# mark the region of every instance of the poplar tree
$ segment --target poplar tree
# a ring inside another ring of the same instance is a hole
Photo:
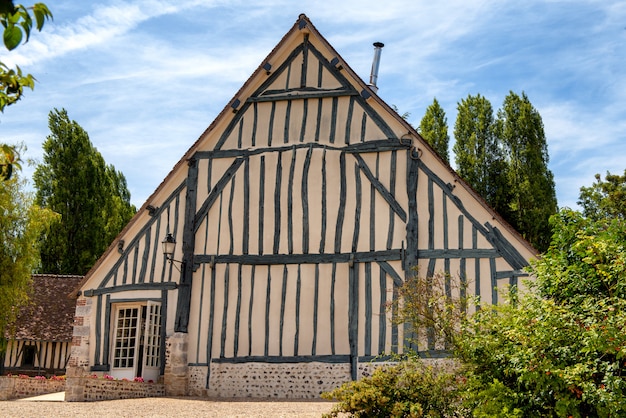
[[[449,163],[449,154],[448,147],[449,139],[447,122],[447,118],[443,109],[439,104],[436,98],[434,98],[433,102],[426,110],[426,112],[419,125],[419,133],[439,155],[443,160]]]
[[[508,179],[510,199],[509,213],[504,216],[538,251],[545,251],[549,246],[551,235],[549,217],[557,212],[557,202],[553,174],[548,168],[549,157],[542,119],[538,111],[530,102],[525,92],[520,96],[511,91],[504,100],[502,108],[498,112],[496,131],[504,146],[508,159]]]
[[[59,274],[85,274],[102,254],[121,229],[130,219],[136,211],[130,201],[130,197],[124,176],[111,165],[107,165],[102,156],[90,141],[87,133],[77,122],[70,121],[66,109],[56,110],[49,113],[49,126],[51,133],[43,144],[44,154],[43,163],[38,166],[33,176],[34,182],[37,190],[36,201],[39,205],[49,208],[61,215],[60,220],[54,223],[49,234],[45,236],[41,252],[43,272]]]
[[[494,131],[495,123],[492,105],[488,99],[478,94],[474,96],[470,95],[457,104],[458,113],[454,129],[455,143],[453,147],[458,174],[466,181],[499,213],[506,218],[508,214],[508,203],[509,199],[507,183],[507,167],[504,152]]]

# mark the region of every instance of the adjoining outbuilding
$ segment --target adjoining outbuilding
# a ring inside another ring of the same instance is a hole
[[[498,303],[498,288],[517,283],[535,250],[476,194],[376,92],[355,73],[303,14],[197,141],[189,149],[82,281],[74,294],[77,304],[71,360],[68,367],[67,400],[84,400],[82,386],[92,374],[122,379],[163,382],[166,394],[219,397],[310,398],[357,377],[372,366],[371,361],[387,353],[402,353],[410,337],[426,333],[397,325],[387,304],[397,297],[397,288],[419,268],[421,274],[447,273],[454,280],[468,283],[468,292],[488,303]],[[417,348],[422,354],[437,357],[440,348],[426,338]]]
[[[84,276],[71,275],[35,274],[32,277],[32,284],[29,302],[20,309],[16,322],[7,331],[6,337],[8,342],[3,364],[3,374],[21,374],[31,376],[41,376],[64,375],[70,355],[73,332],[75,305],[75,300],[68,298],[69,294],[74,291]]]

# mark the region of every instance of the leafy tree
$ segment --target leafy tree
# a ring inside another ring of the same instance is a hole
[[[449,139],[447,122],[447,118],[443,109],[439,104],[436,98],[434,98],[433,103],[427,108],[426,112],[419,125],[419,133],[439,155],[445,161],[449,163],[449,154],[448,147]]]
[[[52,15],[44,3],[38,3],[30,8],[19,5],[15,6],[12,0],[0,0],[0,22],[3,27],[3,41],[5,46],[9,51],[28,41],[33,24],[31,12],[35,18],[37,31],[41,31],[46,20],[52,19]],[[12,70],[0,60],[0,112],[3,112],[6,106],[13,104],[21,98],[24,87],[34,89],[35,78],[29,74],[24,74],[19,66]],[[6,180],[10,178],[14,168],[21,169],[19,153],[14,146],[0,143],[0,180]]]
[[[575,307],[580,299],[590,299],[617,298],[626,300],[626,220],[618,217],[595,220],[590,218],[585,218],[581,213],[563,208],[559,213],[551,218],[551,225],[554,232],[551,245],[541,260],[535,263],[534,270],[537,274],[537,283],[542,296],[553,299],[560,303],[568,303]]]
[[[581,187],[578,204],[582,206],[584,215],[590,218],[597,219],[617,217],[622,219],[626,219],[626,169],[623,176],[608,173],[606,174],[605,181],[602,181],[599,173],[595,175],[596,181],[591,187]]]
[[[553,174],[548,168],[549,157],[542,119],[538,111],[533,107],[525,93],[520,96],[511,91],[505,99],[502,107],[498,112],[496,133],[504,145],[508,161],[508,185],[510,197],[509,210],[502,215],[532,244],[540,251],[544,251],[549,247],[551,233],[549,226],[549,217],[557,212],[557,204]]]
[[[458,113],[454,129],[455,143],[453,147],[458,174],[472,186],[496,211],[506,218],[509,212],[509,188],[507,182],[507,166],[504,152],[494,131],[495,125],[492,106],[488,99],[479,94],[475,96],[469,95],[457,105]]]
[[[51,133],[43,144],[44,154],[44,162],[37,167],[33,177],[37,191],[37,203],[61,214],[61,219],[53,225],[49,234],[45,237],[42,252],[42,270],[50,273],[69,274],[85,274],[136,211],[135,207],[130,204],[130,194],[127,189],[125,177],[112,166],[106,164],[102,156],[90,141],[88,135],[78,123],[70,121],[66,110],[55,110],[49,113],[49,126]]]
[[[56,216],[53,212],[33,204],[33,195],[27,191],[26,179],[15,176],[9,180],[0,182],[0,350],[2,354],[6,349],[6,334],[7,328],[15,318],[20,306],[26,302],[32,273],[39,265],[39,239],[45,232]]]
[[[531,267],[537,283],[516,303],[492,307],[485,306],[467,322],[457,345],[457,354],[470,368],[467,397],[476,416],[551,416],[596,417],[625,416],[626,408],[626,321],[626,221],[617,217],[594,220],[568,209],[564,209],[550,219],[554,232],[549,250]]]

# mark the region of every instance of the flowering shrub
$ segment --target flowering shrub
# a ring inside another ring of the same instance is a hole
[[[106,374],[102,375],[102,379],[106,380],[115,381],[121,381],[130,382],[131,380],[127,378],[116,379],[116,378],[110,375]],[[143,377],[138,377],[132,378],[132,382],[142,383],[146,383],[146,382]],[[97,374],[93,374],[89,377],[95,379],[101,378]],[[154,383],[154,380],[150,379],[147,383]],[[65,379],[65,376],[62,376],[63,379]]]
[[[34,379],[37,380],[47,380],[45,376],[35,376]]]

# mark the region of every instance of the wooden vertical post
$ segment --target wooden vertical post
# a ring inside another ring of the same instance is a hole
[[[189,169],[188,170],[184,225],[183,232],[183,256],[180,281],[178,291],[178,301],[176,309],[175,330],[177,332],[187,333],[188,329],[189,315],[191,299],[191,288],[193,272],[193,256],[195,248],[194,229],[194,222],[196,211],[197,188],[198,178],[198,166],[196,158],[192,158],[188,162]]]

